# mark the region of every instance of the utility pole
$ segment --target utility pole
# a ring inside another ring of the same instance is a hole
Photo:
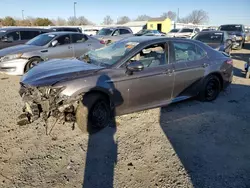
[[[22,10],[22,18],[24,21],[24,10]]]
[[[76,20],[76,13],[75,6],[77,3],[78,2],[74,2],[74,17]]]
[[[178,7],[177,18],[177,22],[179,22],[179,9]]]

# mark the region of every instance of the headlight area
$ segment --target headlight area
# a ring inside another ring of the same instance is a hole
[[[22,85],[19,91],[20,96],[21,96],[24,103],[23,112],[19,117],[17,124],[20,125],[25,125],[33,122],[41,118],[47,123],[48,118],[53,117],[57,119],[63,120],[66,122],[75,122],[76,118],[75,117],[75,113],[79,102],[82,98],[81,96],[73,97],[66,96],[61,94],[65,87],[27,87]]]
[[[21,53],[17,54],[13,54],[4,56],[0,59],[0,62],[4,62],[15,59],[21,58],[23,54]]]
[[[236,41],[242,41],[243,39],[243,37],[241,36],[235,36]]]

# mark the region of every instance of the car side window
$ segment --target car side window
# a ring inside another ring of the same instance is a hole
[[[20,31],[21,39],[22,40],[29,40],[35,37],[41,33],[38,31]]]
[[[130,34],[131,32],[129,30],[125,29],[120,29],[120,33],[121,35],[124,34]]]
[[[114,31],[112,35],[112,36],[116,36],[120,35],[119,30],[118,29]]]
[[[70,36],[68,33],[67,35],[63,35],[59,37],[56,39],[58,42],[57,46],[65,45],[70,44]]]
[[[190,43],[178,42],[173,42],[174,49],[175,55],[175,62],[177,63],[191,61],[195,61],[201,59],[203,57],[204,57],[205,52],[194,44]]]
[[[144,66],[146,68],[151,67],[155,67],[164,65],[168,64],[168,45],[165,45],[165,43],[160,43],[152,45],[146,47],[143,49],[128,61],[128,63],[135,61],[137,61],[141,62]]]
[[[72,37],[72,43],[82,43],[86,41],[87,40],[88,40],[87,36],[82,34],[73,34]]]
[[[6,37],[12,41],[16,41],[20,40],[20,32],[16,31],[17,32],[11,32],[7,34],[6,33]]]

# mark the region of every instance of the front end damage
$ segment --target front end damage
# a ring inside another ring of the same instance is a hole
[[[75,114],[78,105],[82,98],[80,95],[76,97],[72,97],[66,96],[61,94],[61,91],[65,88],[63,87],[32,87],[21,84],[21,89],[20,87],[19,93],[25,105],[24,105],[23,109],[23,113],[19,116],[18,125],[23,125],[31,123],[41,118],[47,123],[48,117],[53,117],[57,119],[61,119],[67,122],[75,122],[76,120]]]

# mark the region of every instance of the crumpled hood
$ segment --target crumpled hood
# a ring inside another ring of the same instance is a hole
[[[103,69],[105,67],[102,67],[87,63],[74,58],[72,59],[55,59],[43,62],[34,67],[24,75],[21,79],[21,83],[31,86],[49,86],[66,79],[78,78],[86,76],[86,75],[94,72],[97,70]]]
[[[39,50],[45,48],[41,46],[28,45],[24,44],[25,45],[18,45],[2,49],[1,51],[0,49],[0,56],[4,56],[12,54],[15,54],[29,52]]]

